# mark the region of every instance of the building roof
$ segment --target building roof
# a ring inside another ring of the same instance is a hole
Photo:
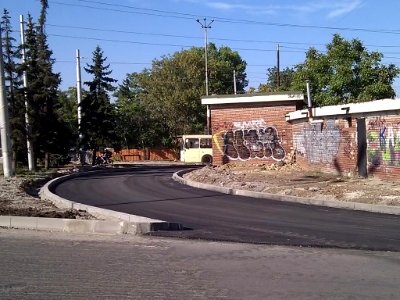
[[[325,107],[312,108],[312,117],[315,119],[322,119],[326,117],[345,117],[347,116],[364,117],[376,115],[395,114],[400,114],[400,99],[399,98],[395,99],[385,99],[366,102],[358,103],[352,103],[340,105],[324,106]],[[289,113],[285,116],[287,121],[291,121],[300,120],[308,118],[308,109],[304,109],[302,110],[298,110],[294,112]]]
[[[304,96],[302,92],[296,92],[269,93],[246,94],[232,95],[218,95],[206,96],[202,97],[201,102],[204,105],[233,104],[248,103],[257,103],[286,102],[293,102],[304,101]]]

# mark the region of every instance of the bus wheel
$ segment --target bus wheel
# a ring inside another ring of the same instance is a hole
[[[202,163],[206,165],[211,165],[213,160],[212,156],[210,155],[204,155],[201,160]]]

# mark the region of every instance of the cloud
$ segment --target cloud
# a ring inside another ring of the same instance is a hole
[[[353,11],[362,7],[363,1],[361,0],[326,0],[303,2],[299,5],[297,0],[285,1],[290,2],[294,4],[282,4],[282,1],[277,1],[278,4],[258,5],[247,4],[246,2],[241,3],[237,1],[232,3],[234,1],[226,2],[222,1],[202,0],[203,1],[195,0],[174,0],[176,1],[201,4],[214,9],[222,11],[228,11],[245,13],[250,14],[262,14],[275,15],[291,13],[291,14],[310,15],[314,14],[323,15],[330,19],[339,17],[350,13]]]
[[[330,13],[327,14],[328,18],[333,18],[341,16],[349,13],[361,7],[362,5],[362,1],[360,0],[355,0],[351,1],[346,1],[342,3],[337,3],[337,8],[333,9]]]

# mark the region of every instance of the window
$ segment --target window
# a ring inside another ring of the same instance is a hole
[[[188,149],[195,148],[199,148],[199,139],[197,138],[189,138],[185,140],[185,148]]]
[[[212,140],[209,138],[201,138],[200,141],[200,148],[212,148]]]

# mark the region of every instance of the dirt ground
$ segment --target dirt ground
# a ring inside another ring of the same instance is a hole
[[[320,171],[308,171],[301,169],[297,164],[276,165],[268,166],[261,164],[250,166],[243,166],[231,164],[215,167],[205,167],[184,175],[185,178],[200,182],[238,189],[269,193],[327,200],[329,199],[343,201],[396,206],[400,206],[400,181],[395,182],[385,181],[375,178],[369,178],[341,177],[334,174],[324,173]]]
[[[49,201],[40,200],[38,194],[40,187],[52,178],[47,176],[30,176],[28,177],[20,177],[8,178],[0,177],[0,215],[23,216],[56,218],[79,219],[92,219],[94,218],[85,211],[62,209],[55,206]]]

